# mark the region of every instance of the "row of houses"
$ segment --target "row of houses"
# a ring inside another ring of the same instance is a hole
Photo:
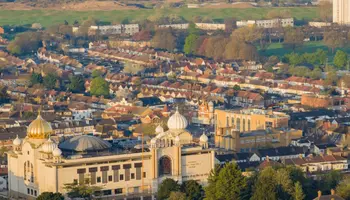
[[[266,28],[287,27],[293,27],[294,25],[294,19],[292,18],[274,18],[276,19],[256,20],[245,20],[237,21],[236,24],[237,27],[254,26],[256,26],[260,28]],[[195,23],[196,27],[197,28],[203,30],[210,31],[221,30],[225,30],[226,28],[226,24],[214,23]],[[169,24],[159,25],[158,28],[171,28],[176,29],[185,30],[189,28],[189,23],[183,23],[181,24]]]
[[[83,66],[78,60],[71,58],[68,56],[55,54],[51,52],[49,52],[44,48],[40,48],[37,52],[37,57],[42,60],[47,61],[47,62],[56,64],[68,66],[76,68],[82,68]]]
[[[134,35],[134,34],[139,32],[140,31],[140,27],[139,24],[120,24],[116,25],[104,25],[90,26],[88,30],[89,35],[94,35],[98,34],[103,35],[110,35],[121,34]],[[79,31],[79,27],[73,27],[72,29],[73,33],[78,33]]]

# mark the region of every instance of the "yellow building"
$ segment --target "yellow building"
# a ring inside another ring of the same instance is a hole
[[[216,147],[222,148],[228,150],[233,150],[237,152],[250,152],[258,149],[264,147],[275,147],[288,146],[293,139],[302,138],[302,130],[288,129],[283,128],[281,129],[273,129],[269,128],[266,130],[258,130],[247,132],[241,132],[237,131],[230,127],[228,128],[218,128],[215,137],[215,143]]]
[[[164,179],[171,178],[179,182],[190,180],[196,180],[201,184],[205,185],[210,172],[214,167],[214,151],[208,147],[208,137],[204,134],[199,138],[199,142],[194,142],[191,133],[186,130],[188,122],[178,111],[167,120],[169,131],[165,131],[159,126],[156,130],[157,136],[151,140],[149,144],[144,145],[145,151],[136,153],[127,149],[123,149],[122,146],[112,144],[97,137],[85,135],[72,137],[59,142],[53,140],[50,136],[53,132],[51,125],[40,116],[29,125],[26,138],[22,139],[17,137],[13,142],[13,151],[8,152],[8,178],[9,196],[13,199],[34,199],[44,192],[54,192],[67,193],[64,186],[71,183],[81,184],[88,183],[92,186],[101,187],[100,195],[104,196],[127,197],[131,195],[152,194],[157,192],[158,186]]]
[[[350,25],[350,4],[349,0],[334,0],[333,3],[333,22],[342,25]]]
[[[241,132],[259,130],[264,130],[267,128],[277,128],[288,127],[288,123],[289,117],[287,114],[279,112],[275,112],[271,110],[253,109],[228,110],[221,110],[215,109],[215,116],[216,128],[225,128],[229,127],[233,129]]]

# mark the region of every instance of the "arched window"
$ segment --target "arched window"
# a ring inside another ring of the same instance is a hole
[[[168,156],[164,156],[160,158],[159,163],[159,174],[160,176],[165,175],[171,175],[172,173],[172,164],[171,160]]]

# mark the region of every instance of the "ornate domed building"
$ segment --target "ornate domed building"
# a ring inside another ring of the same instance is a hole
[[[177,111],[168,120],[168,126],[169,130],[165,131],[161,126],[157,127],[155,131],[157,135],[148,144],[144,144],[144,151],[132,151],[119,145],[115,145],[94,136],[83,135],[57,140],[50,136],[53,132],[49,122],[45,121],[40,115],[28,126],[26,139],[16,138],[13,142],[13,151],[8,153],[9,175],[9,184],[10,196],[15,199],[34,199],[43,192],[59,192],[65,194],[64,185],[74,183],[84,184],[88,180],[90,185],[102,188],[100,194],[108,196],[125,196],[138,194],[144,192],[152,194],[157,192],[159,184],[166,178],[172,178],[180,182],[193,179],[202,184],[206,184],[209,173],[214,166],[214,151],[208,147],[208,138],[203,134],[198,143],[194,142],[191,133],[187,130],[188,120]]]

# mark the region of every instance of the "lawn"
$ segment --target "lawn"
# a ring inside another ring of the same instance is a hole
[[[305,42],[303,46],[301,48],[296,50],[295,52],[300,54],[305,53],[312,53],[317,51],[317,49],[322,49],[326,51],[328,51],[328,61],[331,65],[332,64],[335,53],[333,54],[330,49],[326,46],[324,45],[323,41],[312,41],[308,42]],[[267,56],[268,57],[273,55],[277,56],[281,58],[286,54],[290,53],[293,51],[290,49],[286,49],[283,47],[283,43],[273,43],[266,49],[268,50],[263,51],[259,50],[259,54],[263,56]],[[350,49],[347,45],[347,47],[334,49],[336,50],[334,51],[340,50],[344,51],[350,54]]]
[[[192,9],[186,8],[175,8],[171,9],[150,9],[128,10],[100,11],[71,11],[63,10],[65,11],[51,10],[0,10],[0,26],[7,25],[20,25],[31,24],[36,22],[41,24],[46,27],[55,24],[62,23],[66,20],[71,23],[75,20],[80,21],[86,19],[90,16],[103,21],[109,22],[120,21],[126,18],[130,20],[136,20],[145,19],[152,15],[162,16],[174,14],[183,17],[188,20],[191,20],[195,16],[208,16],[219,21],[223,21],[223,19],[232,17],[238,20],[245,19],[262,19],[271,10],[281,8],[219,8],[215,9],[211,8],[196,8]],[[297,7],[295,8],[284,8],[285,10],[289,10],[295,19],[299,20],[306,19],[311,20],[318,17],[317,7]]]
[[[293,51],[290,49],[286,49],[283,47],[283,43],[273,43],[266,49],[268,50],[263,51],[259,50],[259,53],[262,55],[267,56],[271,56],[273,55],[281,57],[286,54],[290,53]],[[323,41],[312,41],[308,42],[305,42],[302,48],[296,50],[296,53],[310,53],[314,52],[318,49],[322,49],[328,51],[328,49],[323,43]]]

